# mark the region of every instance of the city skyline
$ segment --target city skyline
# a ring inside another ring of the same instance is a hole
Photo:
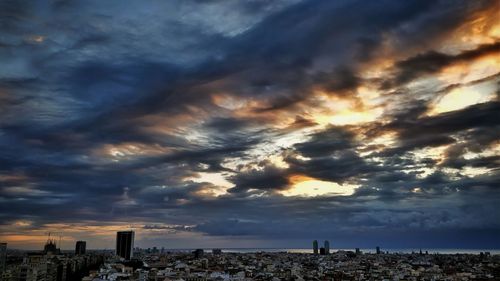
[[[64,249],[75,250],[74,241],[87,241],[86,249],[113,249],[117,231],[134,230],[138,247],[201,248],[310,248],[312,240],[330,241],[330,248],[430,248],[500,249],[500,25],[498,0],[457,1],[397,0],[364,1],[358,0],[197,1],[24,1],[0,0],[0,199],[0,240],[14,249],[40,249],[50,233],[61,238]]]
[[[500,265],[500,254],[488,251],[473,253],[431,253],[427,251],[395,252],[382,251],[380,247],[376,247],[376,253],[364,252],[357,248],[353,251],[338,251],[331,253],[327,252],[328,240],[317,254],[317,241],[313,243],[316,253],[308,252],[273,251],[225,252],[215,248],[206,253],[202,248],[191,251],[166,251],[162,248],[142,249],[134,248],[134,258],[122,251],[125,247],[130,249],[130,243],[122,240],[133,241],[133,232],[117,232],[117,251],[93,251],[85,254],[79,253],[78,245],[82,246],[82,241],[78,241],[74,254],[46,250],[54,247],[53,241],[48,239],[44,251],[30,252],[15,251],[8,254],[9,260],[7,267],[0,270],[0,279],[6,281],[79,281],[128,280],[132,281],[155,280],[225,280],[232,281],[269,280],[271,276],[273,280],[374,280],[378,279],[389,280],[498,280]],[[0,244],[0,263],[2,260],[2,244]]]
[[[123,262],[127,262],[135,260],[140,260],[140,258],[134,257],[134,253],[168,254],[185,253],[191,253],[196,256],[202,257],[205,250],[210,252],[214,255],[225,253],[238,253],[242,254],[261,253],[278,253],[301,254],[326,255],[337,253],[344,253],[348,252],[358,254],[366,253],[371,254],[418,254],[451,255],[456,254],[475,255],[487,253],[487,254],[500,255],[500,249],[494,249],[438,248],[386,248],[382,249],[379,245],[371,248],[337,248],[331,249],[328,240],[324,240],[324,247],[319,247],[317,239],[312,241],[312,246],[301,248],[236,248],[198,247],[170,248],[163,245],[157,245],[145,248],[134,245],[135,237],[134,231],[126,230],[128,231],[118,231],[114,242],[115,248],[91,248],[88,253],[86,247],[87,241],[66,241],[66,244],[72,244],[73,248],[64,248],[61,242],[48,238],[44,244],[43,249],[30,249],[8,248],[6,243],[0,243],[0,266],[2,261],[5,261],[7,250],[12,251],[11,254],[19,255],[31,255],[60,256],[71,255],[78,256],[106,252],[108,254],[113,253],[114,258]]]

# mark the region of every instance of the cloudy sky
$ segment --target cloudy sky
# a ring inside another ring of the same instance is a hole
[[[87,239],[89,248],[113,248],[116,230],[135,229],[137,247],[309,247],[313,239],[329,239],[333,248],[367,247],[400,248],[421,247],[500,248],[500,38],[499,1],[394,1],[304,1],[297,0],[201,1],[30,1],[0,0],[0,239],[13,248],[41,249],[49,231],[62,237],[64,248],[72,248],[76,239]]]

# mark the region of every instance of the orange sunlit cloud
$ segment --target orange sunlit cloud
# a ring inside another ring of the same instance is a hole
[[[494,100],[496,97],[495,91],[496,87],[494,83],[493,84],[481,85],[477,85],[465,87],[457,88],[437,98],[429,114],[430,115],[434,115],[446,112],[462,109],[475,104],[482,103]]]
[[[352,195],[354,191],[359,185],[343,184],[338,184],[338,183],[319,180],[306,176],[299,175],[295,175],[290,178],[291,185],[290,188],[280,193],[286,196],[290,196],[311,197],[329,195],[337,195],[345,196]]]

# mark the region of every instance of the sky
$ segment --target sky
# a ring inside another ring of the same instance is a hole
[[[500,248],[500,1],[433,0],[327,1],[275,0],[224,1],[220,0],[121,1],[28,1],[0,0],[0,239],[12,248],[41,250],[49,232],[61,238],[62,248],[73,249],[75,240],[87,240],[87,248],[113,248],[116,230],[136,230],[136,246],[174,248],[247,247],[308,248],[314,239],[330,241],[331,248]]]

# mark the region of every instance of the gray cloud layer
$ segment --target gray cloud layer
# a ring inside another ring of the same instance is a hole
[[[219,237],[252,237],[290,241],[320,237],[334,239],[341,246],[382,244],[395,247],[499,247],[499,156],[485,153],[498,143],[500,128],[500,105],[498,90],[494,100],[453,111],[427,116],[433,96],[444,90],[436,87],[421,95],[408,83],[437,73],[456,62],[466,63],[499,51],[499,41],[451,54],[436,49],[444,39],[473,15],[498,6],[498,1],[265,1],[183,1],[144,3],[129,1],[53,2],[0,1],[0,219],[7,225],[18,220],[31,220],[34,228],[53,223],[137,221],[154,230],[156,222],[177,225],[167,231],[187,230]],[[272,141],[317,125],[306,109],[325,106],[313,98],[318,90],[362,104],[362,98],[356,94],[358,87],[371,82],[393,102],[384,109],[384,120],[351,125],[332,125],[305,133],[304,137],[289,147],[271,146]],[[279,193],[290,188],[293,175],[359,186],[351,196],[287,197]],[[379,59],[388,36],[395,39],[395,50],[407,49],[408,57],[394,51],[397,61],[386,78],[372,81],[360,74],[366,65]],[[225,194],[215,197],[203,193],[219,188],[216,183],[193,180],[201,173],[221,173],[232,185]],[[419,150],[446,146],[444,159],[417,156]],[[396,144],[375,146],[366,144],[387,132],[395,133]],[[271,154],[282,158],[286,168],[262,156]],[[286,116],[296,120],[285,128],[277,126]],[[464,172],[468,167],[487,170],[474,176]],[[498,84],[498,74],[479,82]],[[478,154],[476,158],[465,157],[469,151]]]

